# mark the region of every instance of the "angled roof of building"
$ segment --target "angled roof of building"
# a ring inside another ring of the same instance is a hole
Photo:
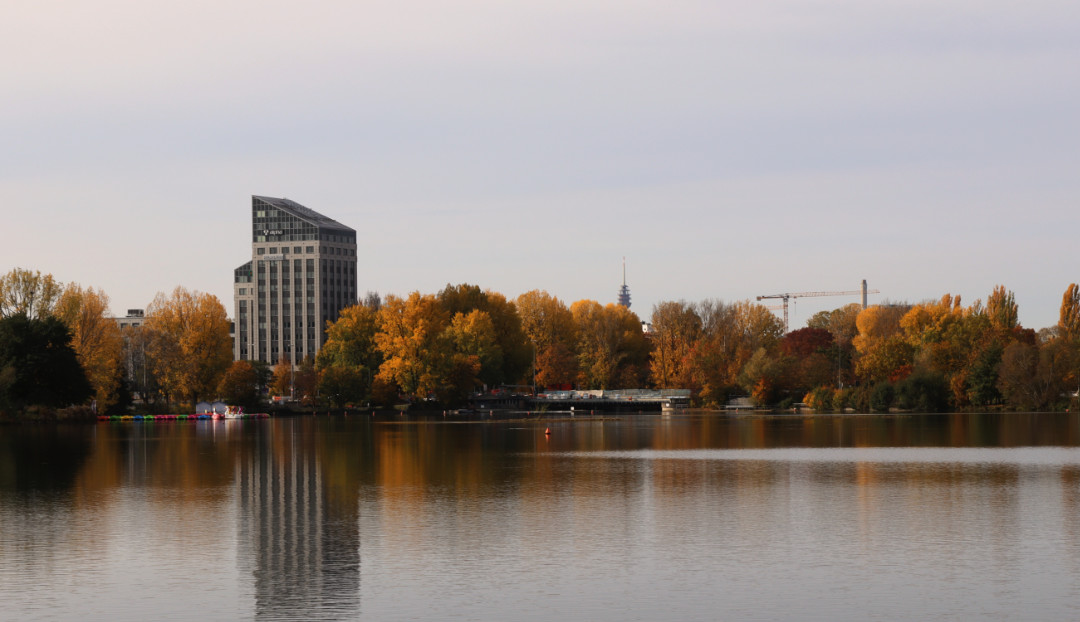
[[[351,232],[355,232],[355,230],[296,202],[285,198],[278,198],[254,195],[252,199],[257,199],[293,215],[313,225],[321,228],[334,229]]]

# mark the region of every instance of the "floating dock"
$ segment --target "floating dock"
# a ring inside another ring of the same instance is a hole
[[[121,415],[101,415],[97,417],[98,421],[137,421],[141,422],[154,421],[180,421],[213,420],[252,419],[264,419],[269,417],[269,413],[252,413],[232,414],[227,416],[213,413],[199,413],[195,414]]]

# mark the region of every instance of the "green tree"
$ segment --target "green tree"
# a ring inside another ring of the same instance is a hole
[[[968,399],[971,404],[977,406],[985,406],[999,403],[1002,398],[998,385],[998,378],[1005,346],[995,340],[990,342],[975,355],[968,377]]]
[[[776,403],[779,399],[787,385],[787,376],[790,366],[790,359],[779,353],[771,353],[764,347],[760,347],[748,360],[738,376],[740,386],[749,393],[754,402],[759,406],[764,406]]]
[[[66,326],[56,317],[32,319],[20,313],[0,319],[0,406],[15,410],[35,405],[56,407],[82,403],[92,395],[92,388],[71,345],[71,336]]]
[[[895,390],[896,400],[900,408],[926,413],[942,412],[949,407],[950,387],[942,375],[924,370],[913,374],[897,383]]]
[[[348,404],[365,401],[369,395],[371,379],[362,366],[335,365],[326,367],[318,373],[319,385],[319,393],[329,401],[332,407],[341,408]]]
[[[895,397],[895,389],[893,385],[887,382],[880,382],[874,385],[870,392],[869,399],[869,404],[871,409],[876,412],[888,412],[894,401]]]

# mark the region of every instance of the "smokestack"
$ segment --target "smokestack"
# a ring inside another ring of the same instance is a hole
[[[861,283],[861,296],[862,308],[865,309],[867,308],[867,292],[868,294],[867,286],[867,282],[864,278]]]

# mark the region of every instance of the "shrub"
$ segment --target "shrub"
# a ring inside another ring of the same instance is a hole
[[[804,398],[804,402],[811,408],[819,412],[826,412],[834,409],[834,391],[830,387],[824,386],[820,386],[811,390]]]
[[[949,406],[950,389],[945,378],[937,374],[923,371],[913,374],[896,385],[896,398],[898,405],[902,408],[926,413],[941,412],[947,410]]]
[[[895,393],[893,385],[887,382],[881,382],[874,386],[871,391],[869,400],[871,409],[877,412],[887,412],[894,401]]]

